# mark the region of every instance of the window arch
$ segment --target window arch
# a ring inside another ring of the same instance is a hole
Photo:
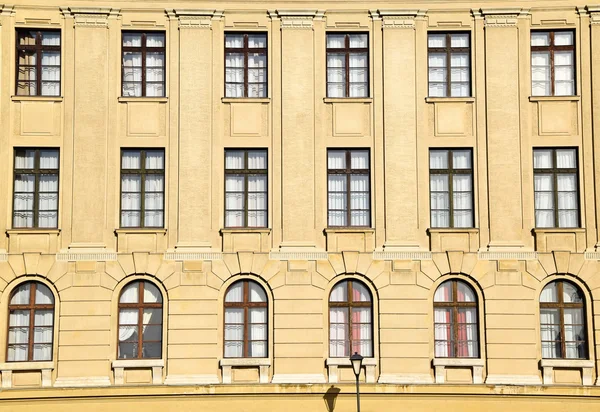
[[[353,280],[345,280],[336,284],[330,293],[329,302],[329,327],[330,331],[329,344],[330,357],[347,357],[356,352],[365,357],[373,357],[373,307],[371,294],[366,285],[359,281]]]
[[[435,358],[479,358],[479,337],[477,296],[473,288],[465,282],[457,279],[452,279],[442,283],[435,291],[433,303],[434,307],[434,334]]]
[[[257,282],[250,280],[239,280],[231,285],[227,290],[224,302],[224,358],[264,358],[268,356],[268,304],[266,292]]]
[[[11,362],[26,361],[48,361],[52,360],[55,302],[53,292],[41,282],[31,281],[18,285],[11,295],[8,306],[9,314],[9,320],[7,342],[7,361]]]
[[[542,358],[587,359],[587,349],[585,307],[585,300],[582,290],[574,284],[565,280],[557,280],[547,284],[542,291],[540,297],[540,323],[542,354]]]
[[[163,309],[163,299],[160,290],[153,283],[146,281],[133,281],[123,288],[120,295],[118,307],[119,311],[119,323],[117,349],[117,359],[128,359],[161,358],[162,354],[162,331]]]

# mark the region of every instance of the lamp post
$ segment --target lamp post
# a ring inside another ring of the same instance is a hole
[[[350,360],[356,379],[357,406],[357,412],[360,412],[360,398],[359,381],[359,377],[361,370],[362,366],[363,356],[362,356],[356,352],[351,356],[350,355]]]

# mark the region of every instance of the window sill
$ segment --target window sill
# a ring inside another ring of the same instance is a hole
[[[554,384],[555,368],[568,369],[581,369],[582,375],[582,384],[586,386],[594,385],[593,384],[592,376],[595,364],[594,360],[570,359],[540,359],[540,366],[543,370],[543,384],[546,385]]]
[[[50,229],[30,228],[21,228],[17,229],[10,229],[6,230],[6,234],[10,237],[11,235],[32,234],[56,234],[56,235],[60,234],[61,230],[62,229]]]
[[[439,234],[446,233],[475,233],[475,234],[479,232],[479,228],[428,228],[427,231],[429,233],[441,233]]]
[[[560,233],[585,233],[586,229],[584,228],[533,228],[532,231],[535,234]]]
[[[60,96],[18,96],[14,95],[16,96],[11,96],[11,100],[14,101],[30,101],[51,102],[62,102],[64,97]]]
[[[579,96],[530,96],[529,99],[530,102],[553,101],[580,101],[581,97]]]
[[[168,97],[128,97],[120,96],[122,97],[118,97],[118,102],[122,103],[127,102],[149,102],[164,103],[168,102]]]
[[[426,97],[425,100],[426,103],[443,103],[458,102],[471,103],[475,102],[475,98],[473,97]]]
[[[247,228],[239,227],[241,228],[221,228],[220,230],[221,234],[225,234],[225,233],[229,234],[242,233],[263,233],[270,234],[272,230],[271,228],[255,228],[251,227]]]
[[[222,103],[263,103],[261,104],[269,103],[271,102],[271,98],[240,98],[228,97],[225,97],[221,98]]]
[[[220,365],[222,369],[222,383],[227,384],[233,383],[233,374],[232,372],[233,368],[244,368],[253,367],[258,368],[259,376],[259,383],[269,383],[269,371],[271,364],[270,358],[224,358],[220,360]]]
[[[341,233],[374,233],[376,229],[369,227],[329,227],[324,229],[324,232],[327,234],[332,233],[330,234]]]
[[[271,360],[268,358],[224,358],[220,360],[220,366],[239,366],[243,367],[254,366],[271,366]]]
[[[167,230],[166,228],[122,228],[118,229],[115,229],[115,233],[118,235],[127,234],[166,234]]]
[[[41,387],[48,387],[52,386],[52,372],[55,366],[53,361],[33,361],[31,362],[10,362],[0,363],[1,383],[2,390],[12,388],[12,375],[13,371],[41,371]]]
[[[326,103],[371,103],[373,102],[373,98],[371,98],[367,97],[363,98],[352,97],[338,98],[327,97],[322,100]]]
[[[483,368],[485,364],[484,360],[480,358],[434,358],[432,362],[435,370],[435,383],[441,384],[446,383],[446,367],[462,368],[472,368],[472,384],[483,384]]]
[[[112,361],[112,368],[114,372],[114,385],[125,385],[125,369],[151,369],[152,384],[163,384],[163,379],[164,359],[119,359]]]
[[[328,383],[339,383],[339,367],[347,367],[351,369],[352,365],[349,357],[339,358],[334,358],[330,357],[326,359],[326,364],[328,371]],[[375,371],[377,364],[377,359],[373,357],[374,358],[363,358],[362,364],[365,369],[365,383],[376,383],[375,375]]]

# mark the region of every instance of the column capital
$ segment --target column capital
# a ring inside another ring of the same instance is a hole
[[[74,18],[76,27],[108,27],[108,20],[118,18],[120,15],[120,9],[97,7],[60,7],[61,11],[65,18]]]
[[[517,8],[482,8],[480,11],[485,20],[485,27],[516,27],[519,18],[527,18],[529,15],[529,9]],[[477,17],[474,11],[473,16]]]
[[[383,21],[383,29],[415,29],[415,21],[424,19],[428,10],[416,9],[379,9],[378,14]]]
[[[314,20],[321,20],[324,18],[325,10],[307,9],[278,9],[276,11],[278,16],[281,20],[281,29],[312,29]]]
[[[589,14],[590,18],[590,24],[593,25],[599,25],[600,23],[600,5],[589,5],[585,7],[585,8]],[[582,14],[584,13],[579,13]]]
[[[217,15],[222,15],[222,11],[211,9],[167,9],[166,11],[170,18],[179,20],[179,29],[211,29],[213,18]]]

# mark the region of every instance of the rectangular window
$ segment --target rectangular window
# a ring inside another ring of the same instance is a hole
[[[327,70],[327,97],[335,98],[354,97],[360,98],[369,96],[369,56],[368,35],[365,33],[327,33],[326,38]]]
[[[470,61],[470,34],[462,32],[440,33],[442,32],[430,32],[428,35],[428,57],[429,79],[429,97],[467,97],[471,96],[471,89],[470,80],[471,76]]]
[[[329,149],[328,154],[328,227],[346,227],[350,226],[363,227],[370,227],[370,162],[368,149],[353,149],[349,150]]]
[[[164,203],[165,157],[163,149],[122,149],[121,154],[121,227],[126,228],[130,227],[137,228],[162,228],[164,224]]]
[[[537,228],[572,228],[579,227],[578,177],[577,148],[539,148],[533,150],[534,172],[535,218],[535,224]]]
[[[430,149],[430,194],[431,228],[470,228],[474,226],[472,149]]]
[[[138,32],[124,31],[122,34],[122,95],[126,97],[165,97],[165,34],[162,32]]]
[[[225,97],[244,98],[242,97],[259,98],[267,98],[267,35],[264,33],[225,33]]]
[[[267,227],[267,195],[268,191],[267,180],[267,150],[249,150],[236,149],[225,151],[225,227]]]
[[[57,228],[58,222],[59,150],[51,148],[15,148],[14,174],[13,228]]]
[[[531,31],[531,57],[532,91],[532,96],[570,96],[575,94],[575,58],[574,35],[574,31]]]
[[[17,59],[16,94],[22,96],[59,96],[61,88],[61,36],[60,31],[42,31],[26,29],[18,29],[16,47]]]

